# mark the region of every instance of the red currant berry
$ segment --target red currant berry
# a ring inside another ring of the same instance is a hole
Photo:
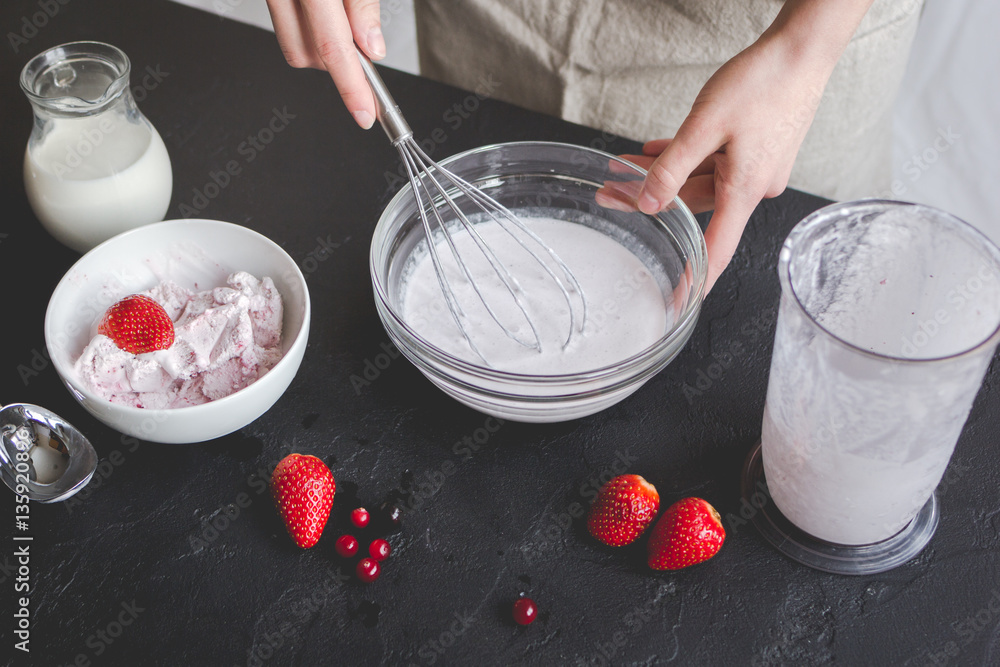
[[[374,539],[369,546],[369,552],[372,558],[377,561],[383,561],[390,555],[391,551],[389,543],[383,539]]]
[[[363,582],[370,583],[376,580],[380,573],[380,568],[377,562],[370,558],[364,558],[358,562],[356,569],[356,576]]]
[[[537,615],[537,607],[534,601],[526,597],[520,598],[514,602],[512,611],[514,620],[521,625],[527,625],[533,622]]]
[[[357,539],[351,535],[346,534],[341,536],[336,540],[335,549],[340,556],[345,558],[349,558],[353,556],[357,553],[359,546]]]
[[[360,507],[353,510],[351,514],[351,521],[357,528],[364,528],[369,522],[370,516],[367,510],[362,507]]]

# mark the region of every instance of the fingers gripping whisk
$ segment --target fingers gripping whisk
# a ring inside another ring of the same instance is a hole
[[[562,344],[563,350],[569,345],[575,333],[581,332],[586,323],[587,305],[583,289],[571,270],[550,246],[513,213],[482,190],[435,162],[415,141],[411,130],[372,64],[359,52],[361,63],[376,100],[379,121],[402,158],[415,198],[434,271],[451,315],[471,348],[485,363],[489,363],[474,339],[468,308],[463,308],[456,281],[462,281],[467,287],[462,293],[470,293],[503,334],[523,346],[542,351],[542,338],[528,297],[511,268],[513,263],[509,254],[498,251],[498,245],[486,240],[478,227],[490,221],[514,240],[529,261],[541,268],[542,275],[556,286],[568,310],[568,324]],[[496,301],[499,293],[516,306],[520,322],[513,322],[501,313]]]

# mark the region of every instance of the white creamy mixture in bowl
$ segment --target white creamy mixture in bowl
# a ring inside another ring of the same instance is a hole
[[[478,352],[466,341],[448,308],[435,273],[421,220],[409,185],[389,203],[376,228],[371,249],[371,270],[378,312],[393,342],[431,381],[460,402],[490,415],[525,422],[563,421],[592,414],[626,398],[678,354],[694,330],[705,288],[707,265],[704,236],[690,212],[679,199],[657,216],[648,216],[627,205],[646,175],[641,169],[605,152],[577,146],[545,142],[523,142],[481,147],[444,160],[442,165],[482,189],[518,216],[561,257],[579,281],[586,299],[587,319],[564,346],[572,311],[565,297],[532,259],[493,220],[473,217],[476,228],[521,283],[525,305],[537,329],[542,350],[528,348],[507,337],[476,298],[467,280],[458,270],[439,232],[433,233],[444,273],[449,276]],[[503,301],[505,288],[497,282],[466,231],[452,235],[479,286],[504,322],[520,333],[530,330],[512,301]]]

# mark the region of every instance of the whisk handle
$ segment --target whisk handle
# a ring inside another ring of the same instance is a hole
[[[362,68],[376,100],[378,119],[390,140],[395,145],[412,136],[413,132],[404,118],[398,106],[372,63],[359,49],[358,54]]]

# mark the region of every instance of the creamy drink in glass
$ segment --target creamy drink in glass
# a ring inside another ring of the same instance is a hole
[[[1000,338],[1000,250],[978,231],[953,216],[925,206],[876,200],[832,204],[807,217],[791,232],[780,254],[779,269],[782,293],[762,429],[763,468],[771,498],[785,518],[810,537],[835,545],[872,545],[899,535],[930,500],[945,470]],[[924,545],[934,529],[924,532]]]

